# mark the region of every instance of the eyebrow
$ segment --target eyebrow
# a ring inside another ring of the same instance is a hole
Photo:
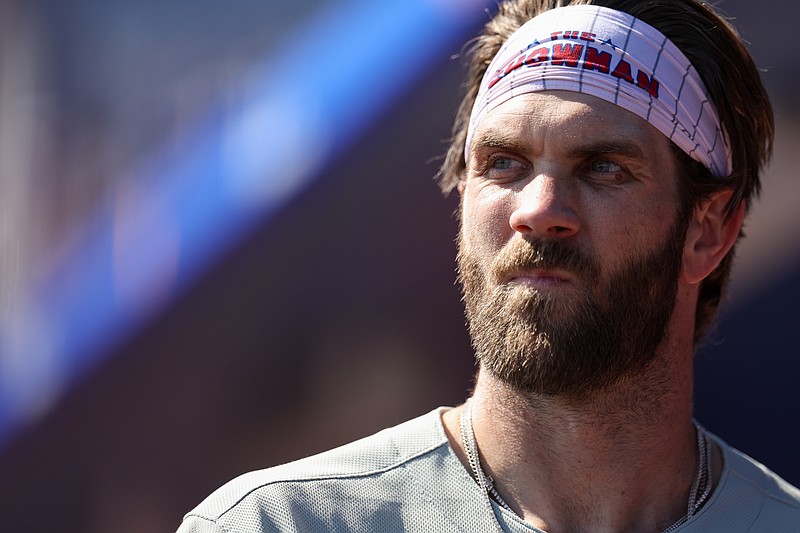
[[[639,144],[626,140],[613,139],[597,142],[593,142],[577,146],[569,151],[577,158],[594,156],[602,154],[614,154],[644,161],[648,159],[643,149]]]
[[[622,139],[604,139],[604,140],[581,143],[569,149],[570,156],[577,159],[606,154],[614,154],[643,161],[649,159],[640,144],[633,141]],[[479,148],[499,148],[511,151],[524,152],[527,144],[517,137],[498,130],[489,130],[476,137],[472,144],[473,151]]]
[[[472,152],[479,148],[500,148],[513,151],[521,152],[525,150],[525,143],[520,140],[518,136],[514,136],[498,130],[489,130],[476,137],[472,143]]]

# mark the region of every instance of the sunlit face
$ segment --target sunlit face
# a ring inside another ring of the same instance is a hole
[[[685,230],[684,217],[678,217],[677,167],[669,140],[642,119],[614,105],[591,96],[568,92],[554,91],[517,96],[491,111],[476,127],[462,189],[462,225],[459,249],[459,268],[473,343],[482,367],[521,390],[581,396],[642,369],[653,359],[663,339],[673,309]]]

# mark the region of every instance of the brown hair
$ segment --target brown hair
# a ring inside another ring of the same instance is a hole
[[[707,4],[688,0],[509,0],[499,5],[499,11],[469,47],[470,62],[465,95],[458,109],[450,145],[437,177],[444,193],[449,193],[465,178],[466,166],[464,160],[466,133],[470,115],[482,78],[489,64],[502,45],[521,25],[544,11],[573,4],[594,4],[625,12],[653,26],[670,39],[687,57],[698,72],[717,108],[721,123],[727,134],[732,156],[732,174],[724,178],[713,178],[707,169],[675,146],[675,151],[681,171],[681,211],[687,216],[713,192],[725,188],[734,190],[727,208],[729,213],[745,201],[747,206],[760,190],[760,171],[771,155],[774,132],[774,122],[771,104],[754,63],[734,28]],[[695,342],[701,338],[711,324],[728,282],[735,246],[701,285],[695,318]]]

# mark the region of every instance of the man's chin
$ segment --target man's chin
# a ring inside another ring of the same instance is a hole
[[[547,330],[554,326],[568,327],[579,313],[580,309],[587,304],[585,294],[578,290],[574,286],[541,290],[537,288],[521,285],[510,285],[505,289],[506,312],[520,320],[532,322],[531,327],[538,330]]]

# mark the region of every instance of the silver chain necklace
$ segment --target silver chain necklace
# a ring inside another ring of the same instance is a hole
[[[698,461],[697,471],[691,487],[687,507],[687,513],[662,533],[669,533],[681,526],[700,510],[710,496],[712,488],[712,466],[710,458],[711,445],[705,429],[694,421],[697,435]],[[473,429],[471,411],[471,403],[468,399],[462,409],[460,417],[460,429],[462,445],[465,451],[473,477],[482,490],[489,504],[490,510],[492,500],[509,512],[515,513],[495,488],[493,478],[485,473],[482,468]]]

